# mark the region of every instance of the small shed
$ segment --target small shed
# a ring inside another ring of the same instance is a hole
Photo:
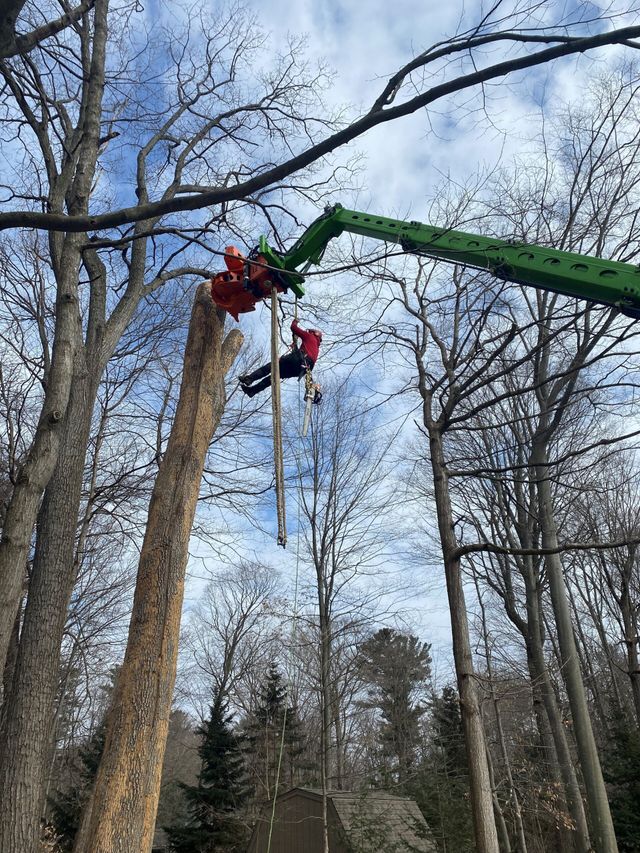
[[[414,800],[380,791],[352,792],[339,791],[327,793],[327,819],[329,831],[329,853],[373,853],[381,850],[387,853],[435,853],[436,847],[426,822]],[[322,796],[320,791],[307,788],[294,788],[277,797],[270,853],[323,853]],[[267,852],[272,807],[270,803],[255,825],[247,853],[263,853]]]

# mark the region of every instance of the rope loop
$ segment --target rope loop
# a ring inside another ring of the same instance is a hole
[[[272,410],[275,474],[275,484],[278,527],[278,544],[285,548],[287,540],[285,495],[282,430],[281,399],[279,362],[278,350],[279,346],[278,292],[276,287],[272,285],[271,298],[271,372]]]

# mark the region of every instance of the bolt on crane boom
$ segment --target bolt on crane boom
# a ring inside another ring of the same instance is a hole
[[[298,297],[304,297],[304,275],[298,270],[320,262],[329,241],[346,232],[397,244],[406,252],[486,270],[501,279],[611,306],[630,317],[640,320],[640,266],[520,242],[487,237],[456,230],[436,227],[415,221],[404,221],[346,209],[336,203],[314,221],[287,252],[281,253],[271,248],[262,236],[258,247],[245,260],[236,249],[228,248],[226,259],[229,272],[217,274],[212,280],[212,293],[214,301],[238,319],[238,314],[254,310],[256,303],[268,295],[274,285],[281,291],[291,290]]]

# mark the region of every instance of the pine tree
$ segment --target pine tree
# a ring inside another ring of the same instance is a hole
[[[164,827],[172,850],[178,853],[239,853],[245,849],[247,838],[246,827],[238,812],[247,794],[243,784],[244,774],[243,761],[238,737],[231,731],[230,722],[222,702],[215,701],[211,708],[210,718],[198,731],[202,738],[198,751],[201,761],[201,768],[197,785],[181,785],[186,801],[189,820],[181,825]]]
[[[266,681],[260,691],[258,705],[245,723],[245,739],[247,746],[247,765],[257,800],[270,799],[273,795],[275,790],[283,731],[284,735],[282,762],[280,770],[279,785],[285,783],[290,787],[296,783],[304,773],[306,766],[302,760],[305,747],[301,726],[295,706],[288,707],[286,688],[277,666],[272,664],[268,672]]]
[[[426,706],[418,700],[430,675],[431,665],[429,646],[414,636],[400,633],[387,627],[378,631],[361,644],[359,649],[361,678],[369,685],[367,701],[362,703],[364,707],[377,708],[383,721],[380,727],[380,740],[386,755],[392,758],[395,766],[385,768],[389,776],[397,776],[397,781],[402,782],[408,778],[415,759],[415,752],[420,740],[420,720],[426,711]]]
[[[51,822],[58,840],[58,846],[61,851],[71,851],[80,822],[84,807],[89,797],[105,743],[105,725],[103,721],[96,729],[93,735],[84,747],[80,749],[78,754],[80,769],[76,782],[64,790],[55,792],[49,801],[49,805],[51,816]]]
[[[440,696],[433,697],[431,705],[430,741],[424,755],[418,772],[407,789],[408,793],[415,798],[441,849],[458,853],[470,853],[474,849],[469,794],[469,783],[464,739],[458,693],[451,687],[445,687]]]
[[[82,747],[60,753],[61,767],[52,786],[52,793],[48,799],[50,823],[58,842],[58,846],[61,851],[71,851],[82,816],[83,811],[91,792],[104,747],[106,732],[106,717],[119,667],[113,667],[109,674],[108,680],[99,686],[98,693],[97,709],[101,711],[92,734]],[[67,695],[61,697],[61,710],[59,716],[59,724],[63,730],[65,716],[69,715],[73,706],[74,694],[67,681]],[[80,678],[80,670],[76,672],[72,671],[72,676]]]
[[[611,739],[605,752],[604,773],[608,788],[611,811],[619,847],[620,853],[638,853],[640,849],[640,733],[623,719],[613,723]]]

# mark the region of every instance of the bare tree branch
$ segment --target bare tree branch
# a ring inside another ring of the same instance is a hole
[[[409,115],[446,96],[516,72],[564,57],[611,44],[624,44],[637,48],[631,40],[640,37],[640,26],[630,26],[591,36],[576,38],[530,54],[498,63],[435,86],[399,105],[392,107],[377,106],[350,125],[280,164],[248,180],[229,187],[219,187],[196,193],[128,207],[103,214],[66,216],[62,214],[19,211],[0,213],[0,229],[29,227],[55,231],[78,232],[97,230],[157,217],[174,212],[198,209],[242,198],[251,195],[305,167],[380,124]],[[515,41],[515,34],[505,33],[495,40]],[[425,66],[431,59],[430,54],[423,54],[423,60],[417,67]],[[550,42],[559,39],[550,34],[545,41]],[[383,100],[387,101],[392,97],[388,92]]]
[[[18,35],[15,31],[15,25],[18,17],[25,3],[25,0],[3,0],[0,12],[0,59],[6,59],[16,56],[26,54],[43,41],[57,34],[67,27],[79,21],[81,17],[93,7],[95,0],[86,0],[57,18],[46,23],[34,29],[25,35]]]

